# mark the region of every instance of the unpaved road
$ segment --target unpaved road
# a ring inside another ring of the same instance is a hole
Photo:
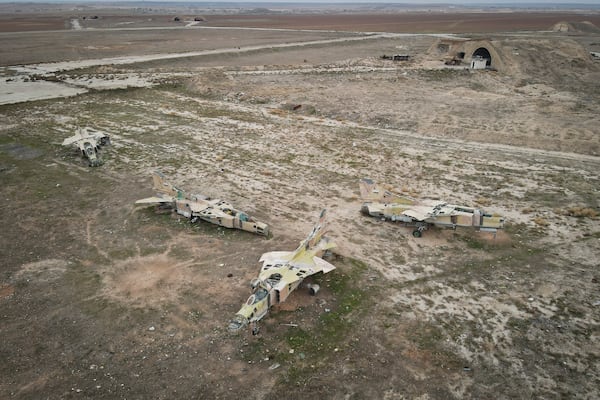
[[[282,49],[328,45],[351,42],[359,40],[375,40],[382,38],[404,37],[407,35],[393,34],[366,34],[368,35],[286,43],[280,43],[228,48],[223,48],[181,53],[161,53],[144,55],[82,60],[12,66],[8,66],[0,70],[0,104],[10,104],[35,100],[48,99],[72,96],[87,92],[87,88],[102,88],[97,80],[77,81],[55,77],[57,73],[67,73],[73,70],[102,66],[115,66],[196,57],[233,54],[242,57],[244,53],[268,50],[275,51]],[[109,83],[105,87],[111,89],[119,87],[140,87],[151,86],[155,79],[165,79],[165,74],[135,80],[136,74],[116,77],[121,82],[116,85]],[[266,30],[261,28],[241,28],[249,31]],[[118,31],[128,31],[121,27]],[[436,37],[449,35],[431,35]],[[169,75],[167,78],[181,75]],[[114,74],[110,78],[114,83]],[[134,28],[140,30],[145,28]]]

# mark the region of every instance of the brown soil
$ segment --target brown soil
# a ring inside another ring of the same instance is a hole
[[[600,15],[591,15],[571,13],[538,13],[532,12],[482,13],[478,12],[468,13],[455,12],[444,13],[406,12],[404,13],[385,14],[309,15],[238,15],[234,16],[224,15],[213,15],[207,16],[203,26],[220,26],[231,27],[236,26],[264,28],[300,29],[366,32],[427,33],[478,33],[549,30],[557,23],[566,20],[576,22],[589,21],[600,27]]]
[[[599,169],[598,144],[599,65],[586,56],[596,37],[555,34],[485,35],[503,56],[507,69],[487,72],[444,67],[433,37],[396,37],[275,49],[271,43],[339,37],[328,33],[219,30],[209,36],[220,49],[257,43],[253,51],[65,71],[46,75],[58,81],[108,79],[120,74],[153,76],[155,87],[90,92],[74,97],[0,105],[0,174],[2,178],[0,224],[10,229],[0,239],[0,398],[281,398],[426,398],[431,399],[600,398],[598,359],[600,219],[592,212],[573,214],[564,209],[598,210]],[[227,323],[250,294],[249,281],[258,274],[261,253],[294,249],[311,228],[321,208],[328,208],[330,236],[337,244],[333,272],[309,280],[322,286],[316,297],[309,296],[303,286],[261,322],[261,335],[227,333]],[[388,183],[391,190],[423,199],[434,198],[475,206],[507,216],[507,227],[496,235],[468,230],[429,230],[417,240],[410,228],[360,215],[358,180],[365,177]],[[188,221],[182,217],[133,206],[136,199],[152,195],[150,173],[158,168],[178,187],[229,201],[272,226],[272,239]],[[63,139],[85,125],[111,134],[112,145],[100,151],[105,165],[90,169],[74,149],[59,146]],[[48,34],[45,51],[31,52],[37,34],[16,35],[9,52],[30,62],[77,59],[68,50],[69,40]],[[74,41],[108,49],[104,55],[127,54],[131,30],[94,35],[88,31]],[[191,30],[169,33],[155,46],[156,52],[188,51],[200,33]],[[157,31],[138,32],[130,52],[144,55],[143,34],[152,42]],[[380,59],[381,54],[410,53],[407,64]],[[22,70],[6,69],[4,80],[32,76]]]
[[[382,14],[370,12],[366,13],[354,12],[345,14],[327,13],[320,15],[312,13],[308,14],[289,13],[279,14],[230,14],[222,15],[216,14],[202,15],[203,21],[199,21],[198,26],[219,27],[237,27],[341,31],[364,32],[429,33],[478,33],[551,30],[557,23],[565,21],[573,23],[590,22],[596,26],[600,26],[600,15],[595,13],[565,12],[531,12],[513,11],[500,13],[488,12],[463,12],[459,11],[442,13],[415,11],[402,11]],[[179,14],[180,21],[174,21],[174,15],[121,15],[102,12],[96,13],[92,12],[85,13],[77,12],[68,17],[37,15],[14,16],[9,14],[0,18],[0,32],[41,31],[65,29],[71,26],[70,21],[74,18],[78,20],[82,27],[95,29],[124,27],[128,28],[151,27],[182,27],[194,20],[195,16]],[[89,18],[96,15],[97,19]]]
[[[13,32],[36,31],[48,31],[69,29],[70,28],[68,20],[63,17],[49,16],[51,17],[43,16],[32,16],[16,17],[13,15],[9,16],[5,15],[0,17],[0,32]]]

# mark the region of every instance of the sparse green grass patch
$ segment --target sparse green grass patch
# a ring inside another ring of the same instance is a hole
[[[368,310],[366,299],[371,297],[376,288],[365,288],[363,276],[367,269],[367,265],[360,261],[348,258],[338,258],[347,268],[339,268],[325,276],[315,276],[314,282],[329,289],[336,297],[336,304],[331,306],[330,310],[321,314],[315,326],[309,330],[298,326],[277,336],[279,337],[260,338],[244,348],[243,358],[248,361],[255,360],[268,354],[277,362],[288,364],[287,372],[280,379],[284,382],[301,385],[319,368],[330,364],[339,350],[345,348],[349,333],[356,324],[356,320]],[[272,350],[275,342],[284,342],[286,346],[278,345],[274,347],[282,349],[275,354],[266,350]],[[333,261],[334,264],[340,264],[340,261]],[[281,314],[273,317],[280,318]],[[293,352],[286,350],[293,348]]]

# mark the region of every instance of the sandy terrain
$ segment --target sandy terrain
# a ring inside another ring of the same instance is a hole
[[[159,30],[111,31],[95,36],[85,29],[67,32],[103,51],[73,57],[65,40],[56,40],[49,50],[30,53],[37,34],[26,33],[10,45],[13,61],[4,64],[0,102],[0,173],[2,178],[0,223],[7,227],[0,240],[0,398],[218,398],[227,399],[326,398],[438,399],[597,398],[599,394],[600,252],[599,64],[588,56],[592,44],[600,41],[595,34],[546,33],[487,35],[502,56],[504,71],[470,71],[463,66],[447,68],[437,50],[439,37],[419,35],[366,36],[346,33],[254,30],[172,30],[150,51],[141,44],[144,35],[153,39]],[[225,326],[250,293],[248,283],[257,273],[262,252],[292,249],[307,234],[322,208],[328,209],[332,239],[337,243],[334,272],[314,278],[323,288],[314,298],[303,287],[264,319],[259,336],[228,334]],[[430,230],[417,240],[408,228],[360,215],[358,180],[371,177],[400,193],[479,206],[507,217],[507,227],[496,236],[467,230]],[[176,216],[133,206],[135,200],[152,194],[150,173],[158,168],[182,189],[226,199],[272,226],[271,239],[189,222]],[[83,125],[111,134],[112,145],[102,149],[103,167],[91,168],[72,150],[59,144]],[[46,99],[35,101],[15,85],[53,85]],[[408,62],[383,61],[381,54],[411,54]],[[130,52],[118,44],[135,33]],[[199,34],[213,35],[210,47],[197,40]],[[40,63],[63,62],[58,70]],[[128,63],[113,63],[115,57],[128,57]],[[65,88],[83,92],[66,97]]]

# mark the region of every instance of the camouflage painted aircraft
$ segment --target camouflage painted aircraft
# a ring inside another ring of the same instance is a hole
[[[81,152],[82,156],[87,158],[90,166],[99,166],[103,163],[98,156],[98,151],[101,146],[110,144],[110,138],[107,134],[85,127],[86,128],[79,129],[76,134],[64,140],[62,144],[64,146],[70,146],[76,144]]]
[[[271,306],[285,301],[292,291],[296,289],[306,277],[322,272],[327,273],[335,269],[333,265],[321,258],[324,252],[336,246],[322,235],[326,234],[325,209],[320,213],[320,219],[311,232],[300,244],[295,251],[276,251],[263,254],[259,261],[263,263],[259,276],[251,282],[252,294],[230,322],[228,330],[235,332],[250,324],[253,334],[258,334],[258,321],[266,315]],[[310,294],[316,294],[320,287],[315,284],[310,286]]]
[[[134,203],[137,205],[158,205],[161,207],[173,208],[179,214],[189,218],[192,223],[201,220],[228,228],[233,228],[242,230],[267,236],[269,231],[268,225],[258,221],[244,213],[232,207],[232,205],[225,201],[217,199],[211,199],[205,196],[196,194],[187,195],[185,192],[166,182],[164,176],[158,171],[153,174],[153,189],[157,192],[157,196],[139,200]]]
[[[406,225],[415,227],[412,233],[414,237],[421,237],[423,232],[431,226],[435,226],[456,229],[456,227],[474,227],[482,231],[495,232],[504,226],[504,217],[487,213],[480,209],[464,206],[449,204],[439,201],[428,201],[417,204],[414,199],[401,196],[380,188],[372,179],[361,179],[360,184],[361,197],[366,201],[362,204],[361,213],[371,216],[402,223]]]

